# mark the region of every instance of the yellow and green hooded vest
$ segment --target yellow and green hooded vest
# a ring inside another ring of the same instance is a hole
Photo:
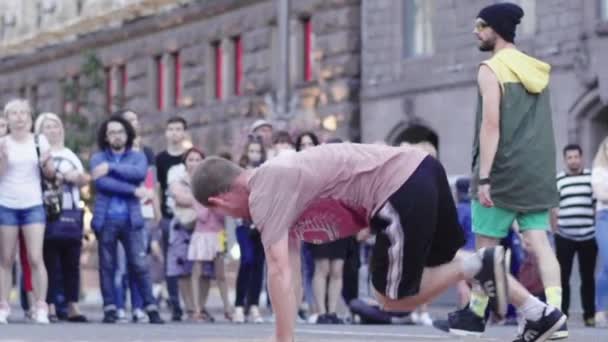
[[[531,57],[515,49],[502,49],[490,59],[482,62],[494,72],[501,86],[500,121],[500,139],[490,175],[492,199],[497,207],[520,212],[526,212],[544,210],[556,206],[558,198],[555,182],[556,155],[549,90],[549,75],[551,67],[546,63]],[[477,185],[479,178],[479,136],[482,118],[482,98],[479,92],[476,119],[476,126],[473,147],[473,172],[471,189],[473,198],[477,198]]]

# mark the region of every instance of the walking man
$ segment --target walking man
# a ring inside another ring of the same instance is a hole
[[[472,223],[478,249],[496,246],[502,238],[506,237],[514,221],[518,222],[521,232],[537,257],[548,303],[550,308],[529,317],[527,325],[533,326],[533,322],[542,319],[561,306],[562,295],[559,265],[547,237],[550,221],[550,209],[556,206],[558,197],[554,181],[555,165],[555,146],[549,94],[549,78],[550,66],[519,51],[514,43],[515,31],[524,13],[520,7],[511,3],[499,3],[482,8],[477,17],[474,32],[479,42],[479,50],[491,53],[491,58],[481,63],[477,76],[479,92],[473,152],[473,170],[471,186],[472,199]],[[485,314],[488,298],[479,286],[474,286],[469,306],[448,315],[449,331],[465,335],[479,335],[485,331]],[[569,335],[565,323],[552,338],[564,338]],[[529,307],[529,302],[523,306],[524,316]],[[526,335],[521,335],[522,341],[529,341]]]

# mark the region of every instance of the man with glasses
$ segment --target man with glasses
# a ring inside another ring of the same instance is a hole
[[[157,324],[165,323],[160,317],[156,303],[152,293],[152,285],[146,257],[146,246],[144,236],[144,223],[140,203],[142,199],[153,199],[154,192],[141,185],[147,174],[147,162],[144,154],[132,149],[135,136],[135,131],[129,122],[120,113],[111,117],[100,126],[98,137],[99,151],[91,157],[91,173],[96,189],[96,198],[92,226],[99,242],[99,264],[101,289],[103,299],[104,323],[117,323],[117,313],[114,277],[116,265],[116,253],[118,240],[124,246],[129,273],[140,290],[150,323]]]
[[[496,246],[506,235],[516,219],[521,232],[537,258],[548,304],[548,307],[531,295],[516,305],[526,320],[526,324],[518,340],[522,341],[567,338],[566,316],[561,313],[561,286],[559,265],[548,241],[547,232],[550,226],[549,211],[556,206],[558,197],[554,181],[556,155],[549,92],[549,78],[550,66],[519,51],[514,44],[515,30],[525,12],[513,3],[500,3],[484,7],[477,16],[474,33],[479,42],[479,50],[492,53],[491,58],[481,63],[477,77],[479,90],[473,153],[473,168],[471,185],[472,201],[472,223],[477,249]],[[485,314],[489,299],[477,284],[473,289],[469,306],[448,315],[448,331],[462,335],[481,335],[485,329]]]

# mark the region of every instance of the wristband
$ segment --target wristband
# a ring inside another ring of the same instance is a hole
[[[489,185],[490,183],[490,178],[486,178],[488,177],[479,179],[478,184],[479,185]]]

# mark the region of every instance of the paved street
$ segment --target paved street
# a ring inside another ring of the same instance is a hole
[[[41,326],[30,324],[18,320],[19,311],[15,310],[15,322],[6,326],[0,326],[0,341],[14,342],[29,341],[61,342],[68,341],[94,341],[98,342],[119,341],[131,342],[142,341],[150,342],[205,341],[221,342],[254,341],[268,341],[272,331],[272,324],[250,325],[236,325],[223,322],[212,324],[172,323],[161,326],[142,324],[135,325],[130,323],[109,325],[99,323],[83,324],[72,324],[64,323]],[[412,342],[439,341],[465,341],[445,334],[432,328],[413,326],[373,326],[351,325],[334,326],[301,325],[297,326],[297,342],[337,341],[366,342],[378,341],[383,342],[403,341]],[[608,341],[608,329],[584,329],[579,322],[573,321],[571,325],[571,338],[567,341]],[[485,337],[473,341],[512,341],[516,327],[491,327]],[[98,322],[100,317],[92,314],[88,315]]]

